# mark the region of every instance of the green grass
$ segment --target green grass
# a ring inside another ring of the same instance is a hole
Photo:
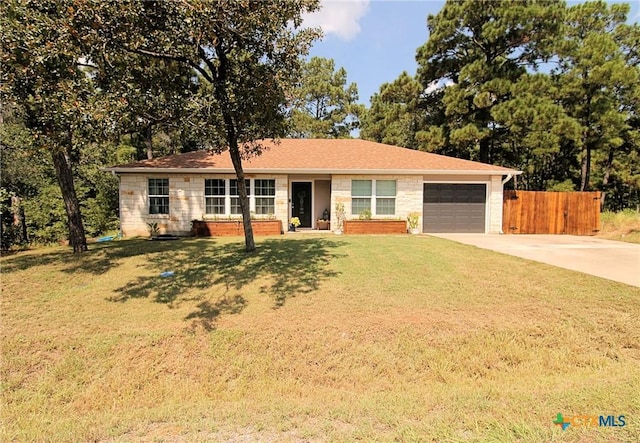
[[[194,441],[286,441],[581,442],[640,441],[640,289],[427,236],[341,236],[325,235],[258,239],[258,253],[243,254],[241,239],[190,239],[173,242],[126,240],[94,245],[88,253],[76,256],[61,249],[31,251],[2,258],[1,342],[2,346],[2,441]],[[627,427],[615,429],[570,427],[566,432],[551,423],[558,412],[570,415],[626,415]],[[160,278],[160,272],[174,270],[174,278]]]
[[[601,214],[601,229],[599,236],[608,239],[640,244],[640,212],[629,209],[619,212],[614,212],[606,211]]]

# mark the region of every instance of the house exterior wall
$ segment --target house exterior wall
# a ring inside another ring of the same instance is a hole
[[[190,233],[192,220],[226,219],[230,216],[215,216],[205,214],[204,191],[204,180],[208,178],[235,179],[234,174],[154,174],[124,173],[120,176],[120,211],[121,229],[124,236],[145,236],[149,234],[147,223],[157,222],[161,233],[184,235]],[[442,182],[463,183],[468,182],[487,183],[487,207],[486,230],[490,233],[500,233],[502,226],[502,215],[503,193],[501,176],[489,176],[369,175],[332,175],[334,176],[311,177],[315,180],[314,193],[314,212],[316,218],[320,217],[330,197],[331,220],[336,221],[335,204],[341,202],[345,204],[346,219],[357,219],[359,215],[351,213],[351,183],[353,179],[374,180],[396,180],[397,186],[395,215],[372,216],[377,219],[397,219],[406,220],[408,213],[415,212],[420,213],[419,228],[423,226],[422,216],[423,210],[423,183],[428,182]],[[292,175],[250,174],[246,179],[276,179],[275,210],[274,217],[282,222],[282,226],[286,229],[290,214],[289,193],[290,183],[305,177]],[[149,215],[148,178],[169,178],[169,215]],[[255,209],[255,202],[251,199],[251,210]],[[335,229],[336,225],[332,222],[331,229]],[[330,178],[330,192],[327,183]],[[231,218],[240,218],[236,214]]]
[[[195,219],[204,220],[237,218],[241,216],[213,215],[205,214],[204,180],[209,178],[228,179],[235,179],[234,174],[147,174],[127,173],[120,175],[120,214],[121,230],[124,236],[145,236],[149,234],[147,223],[157,223],[160,229],[160,233],[167,233],[179,235],[189,234],[191,230],[191,221]],[[148,178],[169,178],[169,214],[149,214]],[[275,201],[275,218],[281,220],[283,228],[287,226],[288,214],[288,181],[286,175],[254,175],[246,176],[247,179],[261,178],[268,179],[275,179],[276,190]],[[255,209],[255,202],[251,198],[251,210]],[[261,215],[256,218],[266,217]]]
[[[503,200],[503,193],[502,176],[492,176],[491,179],[489,191],[489,209],[490,213],[488,229],[488,233],[502,233]]]
[[[402,176],[400,175],[333,175],[331,183],[331,219],[336,221],[336,216],[335,209],[336,203],[343,203],[345,207],[346,219],[358,219],[358,215],[352,213],[351,183],[353,179],[364,180],[396,180],[396,202],[394,215],[373,215],[372,218],[377,219],[397,219],[406,220],[408,214],[412,212],[418,212],[420,215],[420,227],[422,223],[423,178],[421,175]]]
[[[314,227],[316,227],[316,221],[321,218],[325,209],[330,209],[331,184],[330,180],[315,180],[314,185],[314,210],[315,218],[312,222]]]

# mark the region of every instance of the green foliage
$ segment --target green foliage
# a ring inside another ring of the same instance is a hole
[[[342,230],[344,225],[344,222],[346,218],[345,206],[344,203],[340,202],[336,202],[335,207],[336,229],[338,230]]]
[[[79,35],[88,58],[95,64],[99,78],[115,75],[117,81],[108,83],[111,91],[117,91],[116,82],[130,80],[133,88],[128,88],[134,107],[147,110],[144,96],[150,89],[153,96],[178,97],[169,101],[181,112],[182,121],[199,145],[218,152],[229,149],[239,184],[239,194],[244,226],[246,251],[256,250],[250,222],[250,211],[243,178],[242,160],[262,152],[261,139],[283,137],[288,129],[285,107],[298,79],[301,58],[306,55],[311,42],[319,36],[319,30],[301,28],[304,14],[318,8],[318,0],[274,0],[266,2],[192,0],[188,2],[149,2],[138,0],[125,3],[92,0],[75,5],[71,27]],[[147,152],[151,152],[152,131],[151,124],[167,120],[161,114],[158,119],[148,120],[146,127]],[[151,107],[160,115],[166,100]],[[150,86],[146,76],[151,70],[154,80]]]
[[[556,182],[552,181],[547,184],[546,189],[549,191],[566,192],[576,191],[575,185],[572,180],[568,179],[562,182]]]
[[[448,1],[438,15],[429,15],[428,22],[430,38],[418,51],[419,77],[424,89],[435,88],[448,81],[449,86],[445,88],[441,103],[442,109],[434,114],[438,118],[443,111],[448,120],[440,123],[449,127],[449,143],[466,153],[465,157],[487,162],[501,160],[500,149],[504,133],[492,115],[492,108],[510,99],[512,83],[525,73],[527,66],[535,66],[548,57],[548,50],[555,35],[562,12],[562,4],[556,1],[532,2],[489,1],[480,3],[472,0],[459,1]]]
[[[380,88],[380,92],[375,94],[371,98],[371,107],[364,115],[360,134],[361,138],[383,143],[415,149],[419,146],[415,136],[419,118],[418,112],[418,103],[422,88],[419,82],[404,71],[394,82],[383,84]]]
[[[3,172],[0,176],[0,184],[14,195],[21,198],[25,208],[27,225],[27,237],[37,243],[43,244],[56,243],[68,239],[66,216],[61,196],[52,163],[49,156],[37,155],[39,151],[35,148],[21,117],[16,108],[3,109],[4,124],[0,126],[1,141],[0,148],[0,159]],[[116,177],[101,170],[105,166],[130,160],[131,158],[120,158],[113,143],[106,142],[101,144],[85,144],[76,154],[75,183],[87,234],[97,236],[107,231],[117,229],[118,217],[118,182]],[[7,223],[14,230],[9,217]]]
[[[408,214],[407,219],[409,229],[418,229],[419,219],[421,215],[419,212],[413,212]]]
[[[3,251],[8,251],[13,246],[16,241],[17,237],[13,223],[13,219],[11,211],[11,198],[12,194],[6,189],[0,186],[0,249]]]
[[[160,231],[160,230],[159,226],[157,222],[150,222],[146,224],[149,232],[150,237],[154,237],[158,235]]]
[[[363,209],[359,214],[359,220],[371,220],[372,216],[372,213],[370,209]]]
[[[41,188],[39,194],[33,198],[29,199],[24,202],[25,212],[26,219],[31,241],[38,244],[48,244],[57,243],[68,238],[68,234],[64,204],[62,198],[60,188],[55,184],[49,184]]]
[[[347,71],[343,68],[339,68],[336,72],[334,60],[318,57],[313,57],[301,67],[300,84],[294,89],[290,119],[291,129],[289,135],[293,137],[308,138],[349,138],[351,131],[359,127],[359,118],[365,107],[356,103],[358,99],[357,85],[353,83],[347,85]]]
[[[10,106],[20,110],[23,124],[31,140],[30,146],[38,157],[47,154],[51,157],[62,194],[66,202],[65,207],[70,243],[76,253],[86,251],[87,247],[79,203],[74,186],[73,171],[80,146],[98,134],[100,125],[96,123],[103,114],[99,91],[93,85],[94,76],[82,67],[86,55],[78,42],[78,35],[71,24],[74,11],[73,2],[65,0],[59,1],[45,0],[40,2],[26,2],[10,1],[3,4],[0,13],[1,40],[0,61],[3,66],[3,80],[0,84],[0,98]]]
[[[603,2],[586,2],[567,9],[566,24],[563,29],[563,38],[557,43],[559,67],[552,72],[557,80],[560,100],[566,112],[578,123],[580,137],[576,144],[580,161],[580,190],[590,189],[594,166],[601,171],[610,169],[625,140],[625,134],[630,128],[629,123],[640,104],[639,88],[640,70],[625,51],[625,45],[638,45],[628,39],[630,28],[624,24],[629,8],[626,4],[607,4]],[[609,179],[604,171],[603,178],[605,187]]]
[[[594,188],[604,191],[603,207],[613,209],[640,205],[640,59],[638,48],[640,25],[626,23],[629,5],[590,1],[568,7],[561,1],[501,1],[449,0],[439,13],[428,17],[429,40],[417,50],[418,87],[413,86],[414,80],[404,72],[392,83],[381,86],[363,120],[361,136],[368,139],[452,156],[508,166],[523,171],[517,182],[520,188],[532,190],[582,190]],[[538,66],[550,61],[551,73],[538,73]]]

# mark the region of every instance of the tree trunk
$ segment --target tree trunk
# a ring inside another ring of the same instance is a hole
[[[27,228],[25,216],[24,209],[21,198],[17,196],[11,196],[11,210],[14,218],[13,223],[17,230],[17,243],[24,244],[28,242]]]
[[[581,180],[580,191],[585,191],[589,188],[590,182],[591,156],[591,149],[589,137],[591,109],[592,95],[588,93],[586,99],[585,114],[581,122],[583,127],[582,142],[583,143],[581,165]],[[587,72],[583,72],[583,78],[586,79],[588,75]]]
[[[229,149],[238,182],[238,191],[243,218],[243,224],[245,236],[245,248],[246,252],[252,252],[256,249],[251,222],[250,207],[246,189],[243,169],[237,139],[229,140]]]
[[[152,125],[150,124],[146,126],[145,131],[145,143],[147,155],[147,159],[149,160],[153,159],[153,150],[152,129]]]
[[[216,73],[216,80],[214,83],[214,93],[217,100],[219,101],[225,128],[226,138],[238,182],[238,190],[243,219],[243,223],[245,238],[245,252],[252,252],[256,249],[251,222],[250,206],[244,179],[244,175],[238,141],[236,122],[234,121],[232,108],[227,90],[226,81],[228,66],[228,59],[224,49],[220,42],[214,47],[219,58],[219,64],[216,70],[211,70]]]
[[[490,142],[489,138],[484,138],[480,140],[479,161],[483,163],[489,163]]]
[[[77,197],[73,180],[72,170],[68,155],[65,150],[53,148],[51,152],[54,166],[62,194],[68,219],[69,235],[69,241],[75,253],[87,251],[87,246],[83,224],[81,215],[79,202]]]
[[[582,150],[581,173],[581,180],[580,191],[586,191],[589,187],[590,178],[591,158],[591,150],[589,146],[585,142],[585,144]]]
[[[610,177],[611,170],[614,157],[614,148],[610,148],[608,155],[602,182],[602,189],[600,203],[600,211],[603,212],[605,207],[605,201],[607,193],[607,187]]]

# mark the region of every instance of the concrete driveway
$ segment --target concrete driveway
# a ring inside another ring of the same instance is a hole
[[[640,287],[640,245],[602,239],[586,236],[556,235],[514,235],[470,234],[429,234],[434,236],[507,254],[601,277],[635,286]]]

